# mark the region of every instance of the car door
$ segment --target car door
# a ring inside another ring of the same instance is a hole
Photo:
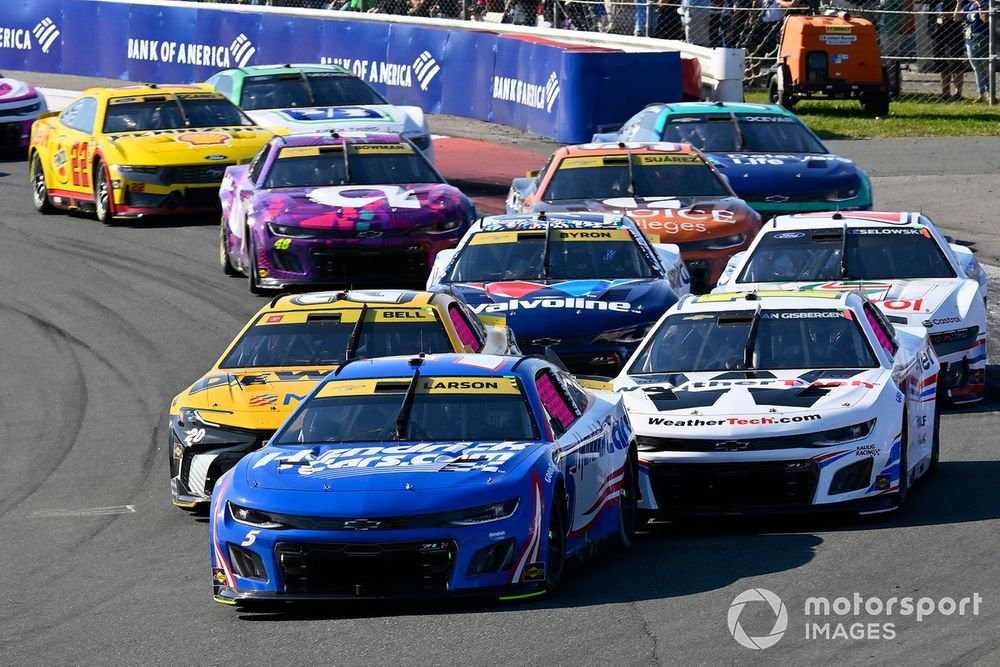
[[[93,189],[91,169],[91,159],[94,149],[94,127],[97,109],[97,100],[92,97],[84,97],[75,101],[60,114],[56,130],[50,137],[50,148],[48,152],[49,172],[55,179],[49,190],[55,193],[62,191],[80,198],[93,199]]]

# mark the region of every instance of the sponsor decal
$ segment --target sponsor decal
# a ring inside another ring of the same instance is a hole
[[[329,108],[299,110],[295,109],[285,109],[278,112],[279,115],[296,122],[327,122],[337,120],[393,120],[378,110],[359,107],[327,107]]]
[[[213,572],[212,577],[214,583],[218,585],[226,585],[226,575],[223,569],[219,568],[213,568],[212,571]]]
[[[858,447],[855,451],[856,456],[862,457],[863,456],[877,457],[880,452],[880,448],[876,445],[871,444],[869,445],[862,445]]]
[[[186,132],[173,137],[177,141],[187,143],[193,146],[220,145],[228,144],[233,138],[230,134],[223,132],[218,132],[211,131],[207,132]],[[219,177],[223,175],[220,172]]]
[[[773,234],[773,238],[781,240],[801,238],[807,235],[803,232],[782,232],[782,233]]]
[[[341,66],[370,83],[379,83],[389,86],[407,88],[417,87],[425,92],[441,70],[441,67],[429,51],[423,51],[413,62],[404,64],[384,61],[335,57],[321,57],[321,64]]]
[[[772,425],[809,422],[823,419],[821,415],[817,414],[799,415],[788,417],[766,417],[752,418],[726,417],[718,419],[691,419],[673,420],[664,418],[648,417],[648,424],[652,426],[679,427],[705,427],[741,425],[768,426]]]
[[[127,59],[131,60],[170,63],[180,63],[221,68],[245,67],[255,53],[255,48],[247,36],[241,33],[228,46],[224,45],[147,39],[128,38]]]
[[[274,406],[278,399],[278,394],[261,394],[253,396],[248,399],[248,405],[256,407],[267,407]]]
[[[941,325],[961,322],[961,318],[954,316],[951,316],[943,318],[934,318],[931,320],[934,325]]]
[[[355,470],[359,468],[394,468],[405,467],[433,472],[444,471],[471,471],[498,472],[503,464],[532,444],[510,441],[505,442],[470,443],[421,443],[389,446],[353,447],[328,450],[317,456],[314,449],[303,449],[288,454],[281,451],[268,452],[253,464],[253,470],[276,462],[279,473],[293,467],[302,477],[327,472],[333,473],[341,469]]]
[[[561,298],[553,297],[551,298],[521,299],[512,299],[507,302],[487,304],[479,304],[470,307],[477,314],[482,313],[513,312],[519,310],[550,309],[569,309],[607,311],[625,313],[640,313],[639,309],[633,309],[630,303],[613,301],[604,301],[574,297]]]
[[[496,100],[512,102],[527,107],[545,111],[550,114],[560,92],[560,86],[557,74],[553,71],[545,84],[537,84],[517,78],[494,76],[492,83],[492,97]]]
[[[760,316],[763,319],[838,319],[842,317],[841,311],[793,311],[791,312],[762,312]]]
[[[420,377],[415,392],[422,394],[461,393],[520,395],[520,390],[517,381],[513,376],[491,377]],[[329,382],[322,387],[317,394],[317,398],[360,395],[369,395],[391,391],[405,392],[410,384],[411,378],[397,378],[366,379],[350,380],[338,380]]]
[[[541,561],[527,564],[524,570],[523,580],[526,582],[533,582],[544,581],[546,577],[545,572],[545,563]]]
[[[925,229],[921,229],[906,227],[908,228],[852,228],[848,229],[848,234],[853,235],[922,235],[927,236]]]
[[[829,46],[848,46],[852,44],[857,40],[857,36],[848,34],[847,35],[835,34],[825,34],[819,36],[820,40],[825,42]]]
[[[281,322],[283,318],[283,315],[273,315],[266,318],[265,323],[269,324]]]

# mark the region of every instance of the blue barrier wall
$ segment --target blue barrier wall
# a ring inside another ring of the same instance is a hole
[[[106,77],[157,83],[202,81],[224,67],[293,62],[334,62],[348,67],[394,103],[418,105],[430,113],[446,113],[502,123],[565,142],[587,141],[597,125],[621,122],[649,102],[681,100],[680,54],[664,52],[629,53],[582,49],[479,30],[453,30],[386,21],[350,20],[228,10],[194,5],[182,7],[108,2],[103,0],[4,0],[0,18],[0,68]]]

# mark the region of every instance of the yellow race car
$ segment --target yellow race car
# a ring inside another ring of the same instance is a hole
[[[219,210],[218,190],[227,166],[249,161],[274,134],[256,124],[241,110],[206,84],[182,85],[153,85],[87,89],[63,111],[43,114],[32,125],[28,160],[35,209],[44,214],[56,208],[94,211],[101,222],[108,224],[116,217],[135,217],[179,211]]]
[[[208,373],[172,400],[169,418],[169,454],[171,495],[174,505],[190,509],[209,501],[216,480],[246,454],[259,448],[326,374],[358,358],[452,352],[501,355],[520,354],[512,332],[497,317],[477,317],[467,306],[449,294],[395,290],[373,291],[321,292],[277,297],[255,315]],[[498,357],[474,355],[467,358],[472,365],[495,364]]]

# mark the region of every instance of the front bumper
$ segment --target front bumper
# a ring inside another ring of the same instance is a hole
[[[115,164],[110,167],[111,190],[115,216],[132,217],[143,215],[167,214],[179,211],[203,212],[213,212],[221,210],[219,190],[225,170],[232,162],[154,167],[123,167]],[[144,170],[148,172],[129,172],[125,169]]]
[[[873,446],[870,440],[822,449],[801,449],[715,453],[711,452],[640,452],[640,509],[662,518],[704,515],[757,514],[780,514],[819,511],[878,511],[892,508],[900,477],[900,441],[898,437],[890,447]]]
[[[391,233],[366,238],[360,237],[352,230],[340,238],[314,238],[280,237],[258,227],[254,231],[255,265],[257,272],[259,285],[266,288],[281,289],[289,286],[314,284],[343,287],[421,287],[425,284],[435,257],[439,251],[455,247],[463,234],[462,226],[451,232],[441,234]]]
[[[243,437],[244,442],[224,442],[212,441],[211,437],[185,444],[185,430],[177,427],[177,420],[172,416],[168,447],[171,499],[175,506],[190,509],[198,507],[210,502],[216,481],[245,455],[260,448],[272,432],[247,431],[233,434],[233,440]]]
[[[531,508],[523,504],[510,518],[476,526],[390,530],[278,530],[258,529],[237,523],[221,503],[216,504],[213,514],[212,536],[213,596],[216,601],[231,604],[239,600],[364,599],[411,598],[464,595],[512,595],[544,590],[545,580],[541,549],[528,566],[518,565],[536,542],[530,529]]]

